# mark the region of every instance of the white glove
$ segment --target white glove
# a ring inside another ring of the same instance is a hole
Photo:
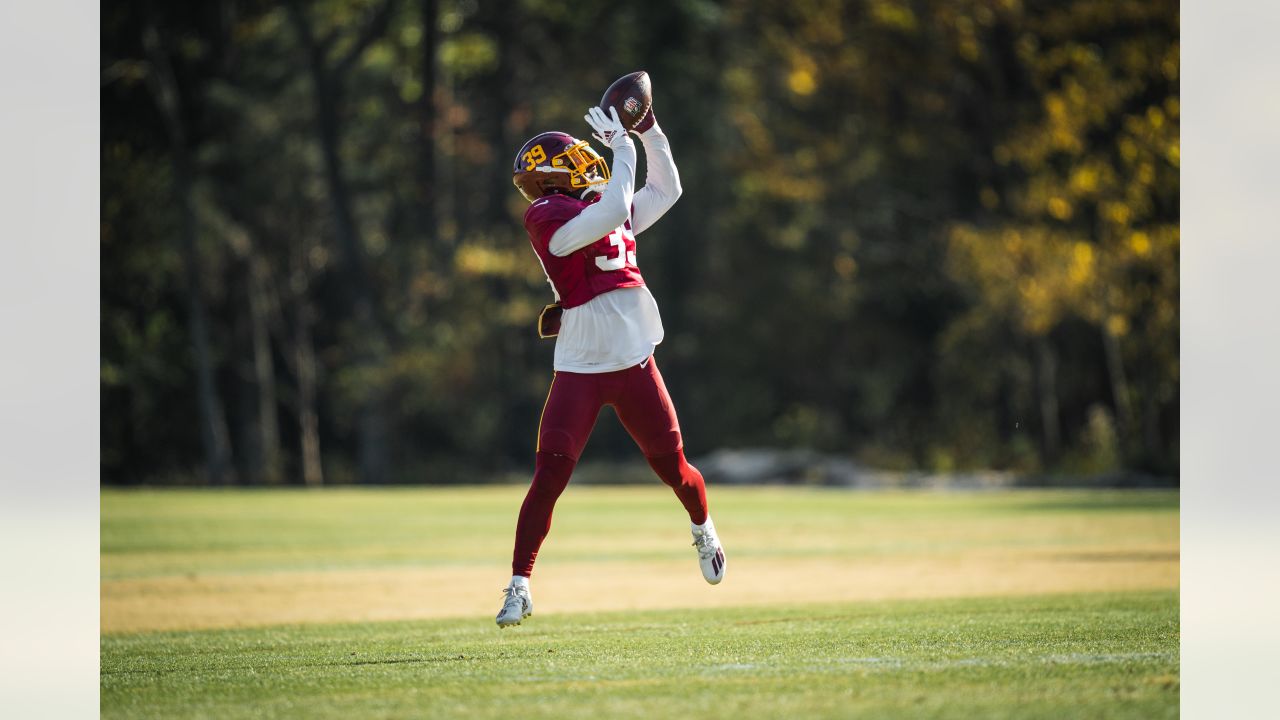
[[[599,107],[593,106],[583,118],[594,130],[593,137],[613,149],[630,141],[624,128],[614,107],[609,108],[610,115],[606,115]]]

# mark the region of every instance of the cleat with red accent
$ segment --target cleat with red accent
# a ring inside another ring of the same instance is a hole
[[[723,578],[726,564],[724,551],[716,533],[713,523],[709,516],[703,526],[691,525],[694,546],[697,550],[699,558],[699,565],[705,580],[711,584],[718,584]]]

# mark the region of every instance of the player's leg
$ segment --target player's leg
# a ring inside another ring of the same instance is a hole
[[[554,376],[539,424],[534,476],[519,514],[513,560],[513,575],[527,577],[531,574],[538,550],[549,531],[554,504],[569,482],[570,476],[595,424],[601,405],[596,375],[560,372]]]
[[[503,609],[496,620],[500,626],[516,625],[532,612],[532,602],[529,596],[528,583],[540,546],[549,532],[555,503],[567,485],[577,461],[597,418],[601,404],[595,376],[573,373],[555,373],[540,420],[533,478],[521,507],[517,523],[512,564],[512,579],[507,589]]]
[[[723,578],[725,563],[724,554],[709,513],[703,476],[685,457],[681,432],[675,408],[654,358],[650,357],[646,362],[629,369],[626,381],[613,403],[620,420],[646,457],[652,469],[674,492],[688,513],[704,579],[715,585]]]
[[[682,437],[675,409],[654,358],[650,357],[646,362],[628,369],[625,383],[620,387],[612,401],[620,420],[646,457],[653,470],[675,493],[687,511],[693,524],[703,524],[707,516],[707,504],[704,481],[700,472],[685,460]]]

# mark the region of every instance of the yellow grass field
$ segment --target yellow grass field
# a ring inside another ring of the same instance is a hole
[[[678,608],[746,607],[918,599],[1174,590],[1179,587],[1178,497],[1176,492],[1141,491],[862,492],[784,488],[710,488],[712,510],[728,554],[727,580],[714,588],[702,582],[682,510],[665,486],[568,488],[532,580],[538,615]],[[525,488],[503,486],[453,489],[339,489],[319,491],[102,491],[102,634],[312,623],[492,617],[508,576],[514,520]]]

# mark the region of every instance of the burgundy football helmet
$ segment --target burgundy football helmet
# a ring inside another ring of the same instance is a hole
[[[530,202],[555,192],[581,199],[590,191],[596,191],[594,186],[607,183],[610,175],[607,163],[588,143],[561,132],[546,132],[533,137],[524,144],[515,158],[513,183]]]

